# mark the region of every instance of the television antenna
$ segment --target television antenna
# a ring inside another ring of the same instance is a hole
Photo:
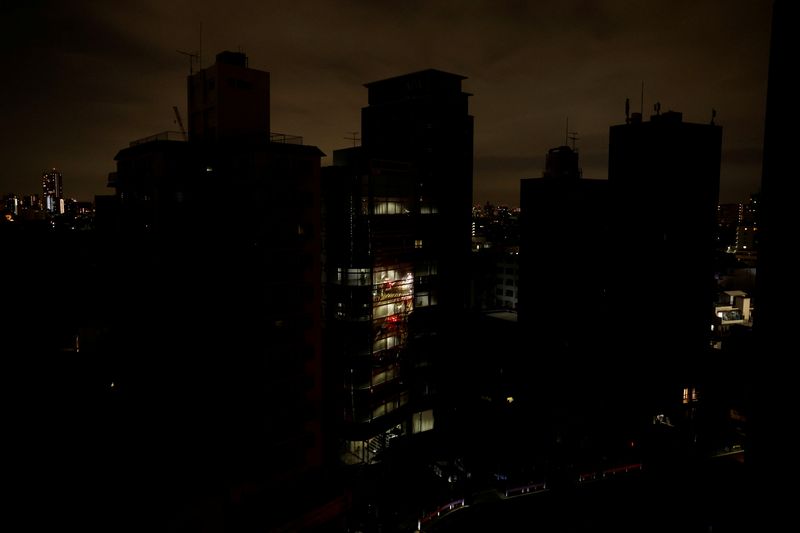
[[[202,69],[202,21],[199,26],[199,51],[189,52],[181,50],[176,50],[179,54],[185,55],[189,57],[189,72],[191,76],[193,73],[193,67],[196,60],[198,66],[198,70]]]
[[[575,144],[578,139],[579,141],[578,132],[569,130],[569,119],[567,116],[566,120],[565,137],[565,146],[569,146],[571,142],[571,148],[575,151]]]
[[[576,143],[579,139],[578,132],[574,131],[570,132],[568,132],[567,136],[568,140],[571,144],[572,151],[576,151]]]
[[[353,147],[357,147],[357,142],[361,140],[358,136],[359,131],[349,131],[345,133],[351,134],[348,136],[344,138],[353,142]]]
[[[189,52],[181,50],[175,50],[179,53],[183,55],[188,56],[189,60],[189,72],[191,76],[193,73],[193,68],[195,61],[200,64],[200,52]]]

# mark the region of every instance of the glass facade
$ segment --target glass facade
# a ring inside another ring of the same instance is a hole
[[[372,160],[364,161],[357,157],[346,165],[327,168],[325,172],[325,263],[326,279],[325,302],[328,351],[339,361],[339,369],[344,377],[341,407],[345,428],[344,458],[346,462],[372,462],[392,439],[408,433],[410,416],[407,411],[409,392],[404,380],[406,369],[404,358],[409,336],[408,322],[415,306],[415,286],[435,273],[435,265],[415,268],[414,251],[419,247],[412,214],[416,209],[412,175],[407,165]],[[358,149],[346,151],[358,156]],[[431,305],[427,296],[424,305]]]

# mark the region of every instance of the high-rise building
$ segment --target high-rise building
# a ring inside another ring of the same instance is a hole
[[[44,172],[42,176],[42,195],[43,209],[52,214],[63,214],[64,210],[63,199],[63,190],[62,173],[55,168]]]
[[[249,68],[247,55],[240,52],[225,51],[217,54],[215,64],[188,77],[188,98],[189,136],[192,141],[211,142],[228,138],[246,136],[260,136],[267,138],[270,132],[270,81],[268,72]]]
[[[8,212],[14,216],[19,215],[20,211],[20,202],[19,197],[15,194],[11,193],[4,196],[4,207]]]
[[[531,334],[531,347],[539,347],[542,353],[535,354],[542,362],[564,360],[563,355],[570,354],[570,361],[588,351],[596,352],[601,345],[600,338],[605,330],[607,310],[606,293],[608,286],[607,272],[609,257],[608,212],[608,181],[583,178],[578,162],[578,152],[567,146],[562,146],[548,151],[543,177],[521,180],[519,321],[523,330]]]
[[[717,244],[717,249],[721,251],[733,251],[735,248],[737,230],[741,216],[743,207],[741,203],[734,203],[730,204],[719,204],[717,207],[717,234],[716,238]]]
[[[797,164],[794,136],[786,133],[787,111],[792,109],[796,98],[796,50],[800,42],[800,35],[797,30],[798,4],[789,0],[774,0],[773,5],[766,106],[760,211],[760,237],[755,298],[754,329],[757,345],[746,367],[751,374],[752,392],[751,440],[747,450],[752,477],[748,486],[758,487],[745,509],[761,529],[774,529],[792,518],[793,509],[785,504],[785,496],[780,487],[768,481],[782,468],[783,458],[777,451],[792,438],[793,427],[785,422],[793,417],[800,407],[795,393],[796,379],[788,364],[789,347],[796,341],[791,299],[786,298],[786,289],[795,277],[796,267],[793,245],[796,241],[797,226],[792,215],[796,201],[794,180],[787,177],[794,175]]]
[[[741,205],[739,221],[736,230],[736,237],[734,250],[737,258],[746,262],[754,263],[757,257],[759,241],[759,194],[752,194],[748,203]]]
[[[409,389],[403,382],[407,378],[408,319],[415,306],[415,301],[414,234],[409,215],[415,203],[414,175],[410,173],[408,164],[363,159],[363,148],[353,148],[334,152],[335,165],[324,169],[323,184],[325,227],[325,276],[326,353],[337,363],[329,374],[344,379],[344,397],[340,398],[338,413],[343,413],[343,420],[337,422],[343,431],[344,452],[341,458],[347,462],[371,462],[387,445],[390,439],[409,433]],[[333,386],[342,391],[341,380]]]
[[[466,271],[470,253],[472,173],[472,118],[468,112],[468,94],[460,90],[464,77],[436,70],[427,70],[367,84],[369,105],[362,109],[363,147],[335,152],[334,166],[324,169],[325,212],[326,338],[330,357],[339,363],[333,374],[343,377],[344,449],[346,460],[371,462],[394,437],[426,431],[433,428],[437,366],[443,363],[434,356],[444,353],[449,337],[445,326],[457,321],[457,314],[465,309],[468,291]]]
[[[115,188],[119,222],[125,238],[119,240],[118,278],[127,296],[112,327],[126,342],[121,352],[131,360],[126,364],[128,387],[142,409],[164,424],[168,451],[155,454],[174,462],[176,471],[201,460],[208,479],[220,476],[240,495],[225,513],[224,529],[245,527],[303,529],[336,514],[335,505],[322,512],[303,514],[342,492],[326,492],[332,477],[323,473],[321,285],[320,150],[296,137],[279,136],[283,142],[271,142],[268,134],[268,74],[248,67],[245,54],[222,52],[215,65],[189,76],[190,137],[188,142],[163,133],[133,143],[116,155],[117,171],[109,175],[109,185]],[[182,424],[173,428],[164,422],[180,410]],[[129,310],[150,308],[146,320]],[[241,198],[236,202],[220,202],[231,193]],[[177,453],[191,442],[191,453]]]
[[[438,263],[438,275],[430,279],[429,291],[442,309],[462,309],[467,299],[465,266],[469,256],[471,241],[471,215],[473,176],[473,119],[468,110],[469,93],[462,91],[461,83],[466,77],[431,69],[366,84],[369,105],[362,109],[362,129],[363,145],[370,158],[406,162],[412,166],[416,181],[419,215],[425,218],[416,230],[420,258]]]
[[[691,371],[692,363],[704,354],[709,344],[715,297],[714,257],[721,154],[722,128],[714,123],[702,124],[684,122],[681,113],[670,111],[652,115],[649,121],[643,121],[637,112],[624,124],[610,127],[609,168],[608,175],[611,197],[611,228],[614,245],[611,267],[612,281],[611,285],[612,321],[618,340],[614,362],[619,376],[636,377],[635,382],[651,385],[660,378],[667,380]]]

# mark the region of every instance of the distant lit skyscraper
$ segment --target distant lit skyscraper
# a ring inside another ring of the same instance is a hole
[[[741,218],[743,207],[741,203],[735,203],[731,204],[720,204],[717,208],[717,223],[718,227],[717,238],[717,249],[723,251],[732,251],[735,247],[737,229]]]
[[[6,210],[10,213],[14,215],[18,215],[20,207],[20,201],[17,195],[13,194],[8,194],[4,199],[4,206]]]
[[[52,214],[62,214],[64,209],[63,204],[63,192],[62,173],[55,168],[44,172],[42,176],[42,195],[43,209]]]
[[[753,194],[748,203],[742,205],[740,211],[740,218],[736,229],[735,250],[737,257],[742,260],[753,260],[757,257],[759,238],[758,230],[759,222],[759,194]]]

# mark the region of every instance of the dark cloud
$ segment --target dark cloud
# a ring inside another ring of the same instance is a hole
[[[520,177],[540,175],[545,150],[562,143],[565,118],[578,133],[585,176],[602,178],[606,176],[608,126],[622,121],[625,97],[638,106],[641,80],[645,81],[645,113],[659,99],[664,107],[682,111],[688,121],[706,122],[714,106],[724,130],[723,199],[739,199],[757,188],[765,99],[770,1],[732,2],[717,0],[644,2],[571,0],[551,1],[318,1],[296,2],[247,0],[233,4],[207,1],[53,2],[36,0],[2,8],[6,31],[0,38],[9,55],[9,77],[0,87],[0,110],[2,114],[0,191],[35,192],[42,167],[59,166],[64,171],[66,193],[85,198],[105,191],[105,176],[113,167],[113,155],[131,140],[173,127],[172,105],[185,109],[185,79],[189,61],[175,50],[199,51],[201,23],[204,64],[209,65],[217,51],[240,48],[249,55],[251,66],[272,72],[272,130],[298,134],[327,153],[346,144],[346,132],[360,129],[359,111],[367,103],[363,83],[428,67],[438,68],[466,75],[465,90],[474,93],[470,107],[476,118],[476,199],[516,204]]]

